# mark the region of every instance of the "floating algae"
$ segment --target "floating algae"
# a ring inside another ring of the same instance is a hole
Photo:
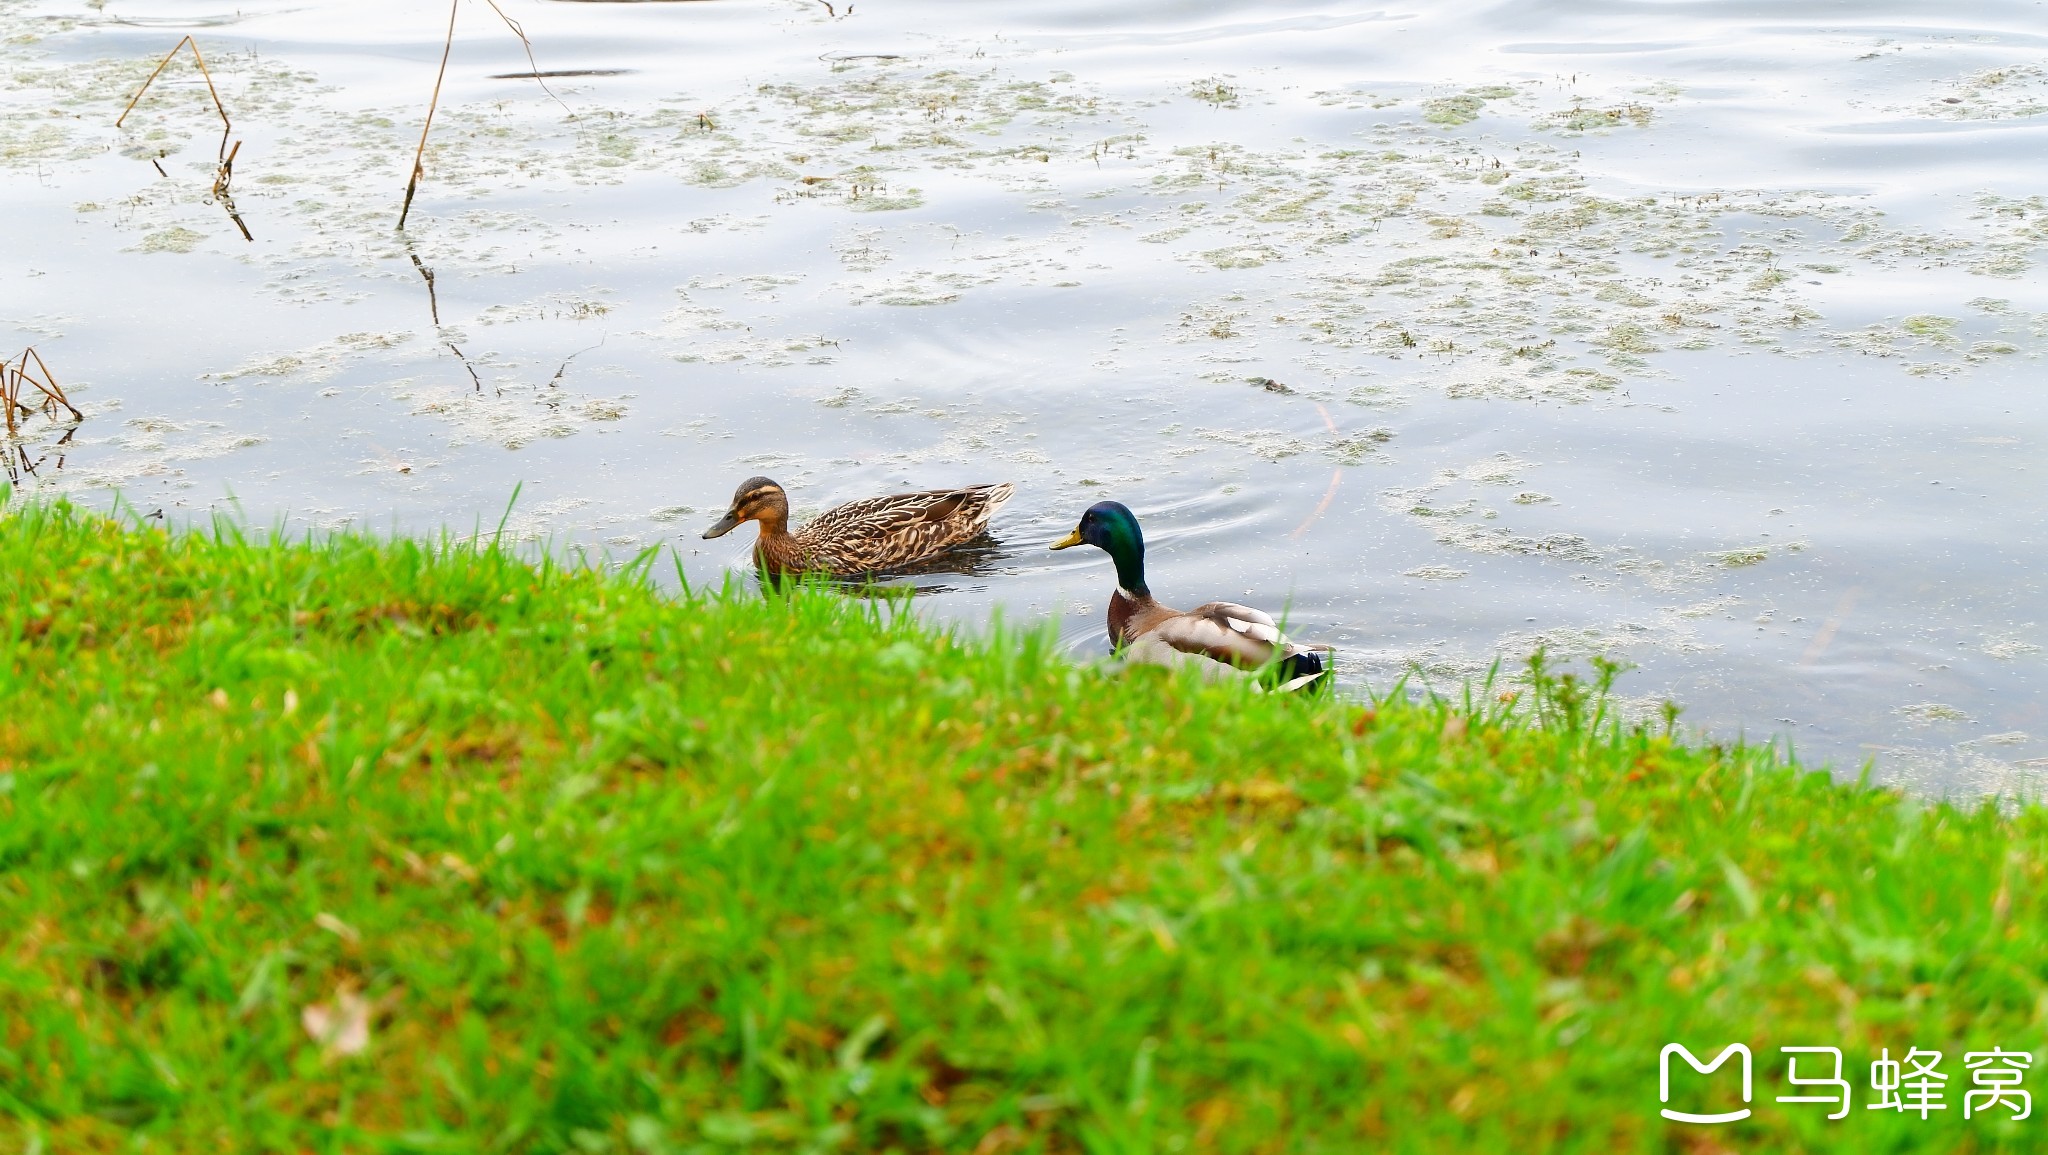
[[[1711,556],[1714,563],[1727,568],[1742,568],[1757,565],[1768,559],[1771,552],[1766,548],[1753,546],[1718,552]]]
[[[264,378],[276,380],[295,378],[305,383],[318,383],[329,379],[354,361],[405,345],[414,339],[414,333],[354,333],[341,335],[332,341],[289,353],[258,356],[236,367],[202,374],[200,379],[226,382],[246,378]]]
[[[1508,85],[1488,85],[1468,89],[1454,95],[1424,100],[1421,104],[1422,118],[1425,122],[1447,127],[1455,127],[1474,122],[1489,101],[1506,100],[1520,95],[1519,90]]]
[[[2040,653],[2042,646],[2011,637],[1987,639],[1981,647],[1982,652],[1991,657],[2003,661],[2010,661]]]
[[[1422,105],[1423,119],[1429,123],[1447,126],[1456,126],[1466,124],[1476,120],[1485,103],[1482,98],[1468,93],[1424,101]]]
[[[1717,569],[1740,568],[1763,561],[1774,552],[1797,553],[1807,548],[1802,541],[1775,547],[1746,546],[1695,557],[1678,556],[1668,561],[1649,556],[1629,546],[1599,543],[1581,534],[1556,530],[1526,531],[1496,522],[1505,512],[1490,505],[1501,489],[1524,485],[1524,476],[1538,466],[1511,453],[1499,453],[1460,468],[1439,470],[1427,484],[1389,488],[1379,494],[1380,509],[1414,518],[1443,547],[1472,554],[1550,559],[1597,571],[1607,583],[1626,579],[1665,594],[1710,583]],[[1531,509],[1554,508],[1558,503],[1548,494],[1520,488],[1506,498],[1509,505]]]
[[[1938,86],[1936,95],[1907,110],[1921,115],[1956,120],[2002,120],[2037,115],[2048,110],[2048,72],[2035,65],[2020,64],[1980,71]]]
[[[1995,244],[1977,263],[1987,275],[2016,275],[2031,263],[2043,209],[2000,205],[1983,215],[1983,240],[1891,229],[1848,199],[1801,193],[1662,198],[1599,191],[1573,156],[1543,145],[1420,130],[1472,128],[1488,103],[1527,99],[1515,85],[1478,85],[1423,100],[1420,125],[1372,128],[1356,148],[1255,149],[1233,141],[1156,143],[1160,130],[1128,131],[1136,106],[1110,99],[1064,72],[1038,76],[937,51],[924,58],[837,59],[821,77],[776,79],[710,103],[683,98],[649,107],[588,104],[553,122],[514,106],[449,102],[440,112],[415,225],[435,262],[488,261],[493,233],[551,242],[561,229],[540,216],[448,206],[449,194],[505,195],[535,184],[562,187],[662,173],[710,189],[761,184],[769,198],[857,211],[928,212],[941,173],[1014,187],[1053,188],[1112,162],[1137,180],[1122,209],[1069,224],[1085,231],[1124,227],[1202,267],[1235,274],[1294,264],[1292,293],[1251,298],[1287,319],[1261,328],[1340,348],[1524,367],[1477,389],[1501,398],[1592,397],[1605,381],[1545,382],[1589,355],[1627,373],[1655,372],[1660,351],[1740,344],[1790,351],[1832,335],[1783,271],[1799,248],[1828,253],[1827,267],[1960,257]],[[411,110],[344,109],[300,70],[230,52],[215,62],[225,100],[253,116],[286,117],[303,129],[266,156],[243,208],[298,217],[304,239],[256,258],[277,268],[274,291],[301,298],[321,281],[308,260],[369,272],[399,250],[363,240],[400,177]],[[1006,269],[925,267],[890,283],[854,288],[851,299],[898,305],[947,305],[1004,280],[1030,280],[1019,262]],[[10,81],[71,107],[101,107],[138,81],[143,62],[103,61],[81,70],[15,63]],[[146,228],[144,246],[175,253],[197,247],[196,195],[137,206],[126,223]],[[173,86],[142,124],[182,147],[204,91]],[[1819,228],[1796,244],[1724,243],[1732,223],[1803,220]],[[1575,114],[1646,127],[1651,103],[1676,93],[1646,88],[1638,103],[1584,106]],[[1973,91],[2015,91],[2033,81],[2020,72],[1976,77]],[[1200,187],[1221,195],[1209,210],[1175,194]],[[1195,86],[1213,98],[1242,94],[1214,77]],[[69,126],[66,147],[89,148],[90,134]],[[1955,360],[1995,351],[1935,347]],[[1392,108],[1396,97],[1341,97]],[[1638,254],[1668,263],[1663,270],[1642,269]]]
[[[1553,112],[1538,120],[1535,126],[1539,129],[1552,129],[1567,137],[1592,132],[1598,133],[1624,126],[1648,129],[1654,117],[1654,110],[1647,104],[1630,103],[1611,107],[1575,105],[1570,108]]]
[[[1894,712],[1916,725],[1927,726],[1941,724],[1967,723],[1973,721],[1964,711],[1946,703],[1932,702],[1924,702],[1898,706]]]
[[[174,226],[151,232],[145,235],[136,251],[147,253],[172,253],[183,254],[191,252],[206,239],[205,234],[179,226]]]

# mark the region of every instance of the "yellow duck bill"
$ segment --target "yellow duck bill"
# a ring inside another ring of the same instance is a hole
[[[1064,537],[1050,544],[1049,549],[1054,550],[1061,550],[1085,543],[1078,528],[1069,533]]]

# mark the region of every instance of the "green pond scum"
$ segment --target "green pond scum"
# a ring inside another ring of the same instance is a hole
[[[15,500],[0,517],[0,639],[0,1143],[16,1151],[1219,1152],[2037,1151],[2042,1120],[1963,1110],[1965,1052],[2041,1051],[2048,823],[2031,803],[1924,801],[1796,764],[1771,747],[1701,743],[1662,719],[1625,724],[1612,709],[1613,665],[1573,678],[1541,664],[1443,696],[1300,702],[1188,679],[1073,664],[1045,634],[996,628],[977,640],[922,624],[889,597],[657,589],[652,552],[611,568],[525,560],[489,534],[427,541],[340,535],[298,540]],[[1660,1118],[1659,1052],[1673,1042],[1706,1059],[1739,1042],[1757,1059],[1752,1115],[1716,1128]],[[1869,1062],[1941,1050],[1948,1106],[1932,1115],[1866,1110]],[[1840,1047],[1855,1110],[1785,1103],[1785,1046]]]

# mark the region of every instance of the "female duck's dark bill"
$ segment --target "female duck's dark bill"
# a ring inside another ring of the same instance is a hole
[[[733,512],[729,512],[701,535],[705,539],[714,539],[722,536],[730,531],[740,524],[740,518]]]
[[[1078,528],[1077,528],[1067,535],[1049,546],[1050,550],[1060,550],[1083,544],[1085,543]]]

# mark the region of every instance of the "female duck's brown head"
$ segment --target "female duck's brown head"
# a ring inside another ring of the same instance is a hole
[[[779,484],[764,476],[756,476],[744,481],[736,490],[730,507],[723,517],[702,534],[706,540],[725,535],[742,523],[751,520],[760,522],[763,534],[777,534],[785,531],[788,514],[788,504],[785,492]]]

